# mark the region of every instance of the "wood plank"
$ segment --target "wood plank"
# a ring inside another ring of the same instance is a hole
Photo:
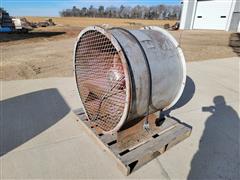
[[[93,138],[94,141],[103,149],[116,161],[117,165],[117,166],[123,173],[123,174],[127,175],[129,171],[129,169],[122,163],[120,159],[116,157],[114,153],[112,153],[112,152],[104,142],[99,139],[99,135],[98,137],[93,130],[94,129],[89,128],[89,127],[85,122],[80,120],[81,121],[79,121],[82,126],[86,129],[86,133],[92,138]]]
[[[129,143],[127,147],[123,148],[118,143],[117,133],[113,134],[103,134],[99,133],[98,127],[91,125],[91,122],[86,121],[86,117],[81,110],[74,111],[80,120],[79,122],[85,127],[86,131],[95,141],[97,143],[115,160],[119,169],[126,175],[128,175],[142,166],[152,160],[183,140],[190,136],[191,130],[192,129],[189,125],[182,123],[177,119],[173,117],[167,117],[163,123],[158,127],[154,127],[154,131],[149,131],[147,137],[139,137],[145,139],[136,144],[136,142],[132,143]],[[129,141],[131,139],[127,136],[126,136]],[[130,131],[130,137],[132,135]]]
[[[161,135],[151,141],[149,141],[143,145],[137,148],[122,156],[121,159],[124,164],[130,164],[133,162],[141,160],[138,164],[138,167],[148,162],[147,160],[150,160],[161,154],[163,152],[162,149],[164,149],[164,152],[169,149],[168,145],[171,144],[171,147],[179,142],[181,142],[178,140],[182,140],[189,135],[189,128],[181,125],[180,125],[169,131],[168,131]],[[173,142],[172,144],[170,143]]]
[[[146,132],[147,135],[144,136],[144,134],[141,136],[139,137],[143,138],[141,141],[140,139],[138,144],[134,143],[133,142],[131,147],[127,146],[126,148],[125,146],[123,147],[120,146],[120,147],[116,144],[114,144],[114,145],[110,147],[112,151],[116,154],[118,154],[128,149],[129,150],[133,149],[147,142],[152,139],[152,136],[156,135],[160,135],[160,134],[165,132],[166,131],[170,130],[175,127],[178,123],[176,120],[170,119],[168,119],[163,122],[163,123],[159,128],[158,126],[158,130],[156,130],[150,133]],[[129,144],[131,144],[130,142]]]

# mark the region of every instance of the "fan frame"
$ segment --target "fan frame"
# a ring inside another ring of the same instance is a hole
[[[76,68],[76,59],[75,57],[80,39],[87,31],[93,31],[91,30],[97,31],[101,33],[110,40],[110,41],[117,51],[120,57],[123,68],[124,73],[125,77],[126,95],[125,103],[121,118],[115,127],[109,131],[104,131],[103,129],[103,133],[108,134],[112,134],[115,132],[119,131],[121,127],[122,127],[128,116],[129,112],[130,108],[131,110],[132,100],[131,102],[132,87],[131,78],[127,59],[122,48],[115,37],[104,28],[99,26],[90,26],[88,27],[83,29],[80,33],[77,38],[77,40],[74,46],[73,61],[73,65],[75,81],[77,85],[77,88],[79,95],[80,100],[82,104],[83,109],[88,119],[91,121],[89,117],[82,101],[80,93],[80,89],[79,85],[77,81]]]

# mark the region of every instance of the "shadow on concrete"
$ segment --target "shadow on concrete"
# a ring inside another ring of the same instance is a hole
[[[0,131],[0,156],[5,154],[39,134],[53,125],[63,118],[70,110],[69,106],[68,106],[57,89],[48,89],[34,92],[7,99],[1,102],[0,106],[1,108]]]
[[[67,32],[30,32],[28,33],[0,33],[0,42],[5,42],[21,40],[33,38],[37,38],[41,37],[44,38],[48,38],[54,36],[65,34]]]
[[[162,112],[161,115],[162,116],[166,116],[170,117],[170,115],[171,111],[172,111],[184,106],[185,105],[192,99],[195,93],[195,84],[193,80],[188,76],[187,76],[186,80],[186,84],[184,88],[183,92],[180,98],[174,106],[167,110]]]
[[[239,56],[240,58],[240,33],[232,33],[229,38],[229,46],[234,50],[232,51],[238,55],[236,56]]]
[[[213,100],[214,106],[202,107],[202,111],[211,114],[207,119],[205,124],[205,128],[199,144],[199,149],[192,159],[190,172],[188,176],[188,180],[197,179],[240,179],[239,174],[240,165],[239,158],[239,130],[240,120],[237,113],[231,106],[227,105],[223,96],[216,96]]]

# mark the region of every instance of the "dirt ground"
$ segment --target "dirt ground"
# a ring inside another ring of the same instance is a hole
[[[134,29],[146,25],[154,25],[163,26],[165,23],[174,24],[174,21],[135,20],[117,19],[109,19],[99,18],[95,19],[87,18],[54,18],[53,21],[57,23],[57,26],[44,28],[39,28],[27,34],[0,34],[1,57],[0,72],[0,79],[3,80],[28,79],[52,77],[72,76],[73,72],[72,57],[74,44],[78,34],[84,26],[99,24],[109,24],[113,26],[120,26]],[[229,45],[230,32],[218,31],[197,31],[199,30],[183,31],[170,31],[179,42],[183,50],[187,62],[211,59],[237,56]],[[44,20],[44,18],[27,17],[28,20],[35,22]]]

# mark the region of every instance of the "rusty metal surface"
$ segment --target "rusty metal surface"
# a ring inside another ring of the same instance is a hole
[[[116,38],[123,48],[127,57],[130,66],[132,70],[132,81],[134,84],[132,95],[132,103],[133,105],[130,110],[127,121],[131,121],[137,117],[140,117],[174,105],[178,99],[182,92],[181,91],[184,86],[186,76],[183,61],[186,61],[180,56],[178,45],[169,34],[159,31],[150,29],[132,30],[124,30],[121,28],[112,28],[110,31]],[[147,59],[148,63],[147,65],[145,61],[145,54]],[[150,97],[150,101],[148,101],[149,95]],[[150,71],[147,71],[149,67]],[[148,93],[150,89],[151,93]]]
[[[142,143],[143,143],[150,138],[152,138],[152,134],[153,136],[158,130],[159,132],[159,127],[155,125],[158,118],[159,117],[155,114],[151,114],[148,118],[149,124],[149,129],[147,132],[143,127],[144,121],[146,117],[143,118],[135,124],[127,129],[123,130],[118,132],[117,135],[118,148],[122,150],[124,149],[133,148],[136,146],[134,145],[139,145]]]
[[[117,51],[109,39],[106,36],[95,30],[84,33],[78,43],[76,52],[75,57],[75,66],[77,79],[77,83],[80,91],[80,95],[87,114],[88,114],[89,119],[105,131],[109,131],[115,127],[121,119],[126,99],[126,92],[125,77],[120,57]]]
[[[128,120],[130,120],[143,116],[147,113],[149,103],[148,101],[149,97],[149,93],[150,89],[149,85],[150,79],[148,68],[147,66],[145,57],[143,52],[139,46],[138,41],[130,34],[122,29],[118,28],[110,30],[110,31],[118,41],[121,45],[129,62],[129,64],[131,72],[131,79],[133,84],[132,93],[132,100],[131,98],[132,104],[128,116]]]
[[[82,102],[87,115],[89,119],[105,132],[111,132],[118,131],[124,125],[129,124],[135,119],[144,117],[149,113],[153,113],[175,104],[182,92],[186,76],[185,67],[185,61],[178,45],[171,35],[160,30],[152,28],[137,30],[126,30],[119,28],[113,28],[108,30],[93,26],[87,28],[80,33],[76,46],[74,59],[75,63],[75,71],[76,79]]]

